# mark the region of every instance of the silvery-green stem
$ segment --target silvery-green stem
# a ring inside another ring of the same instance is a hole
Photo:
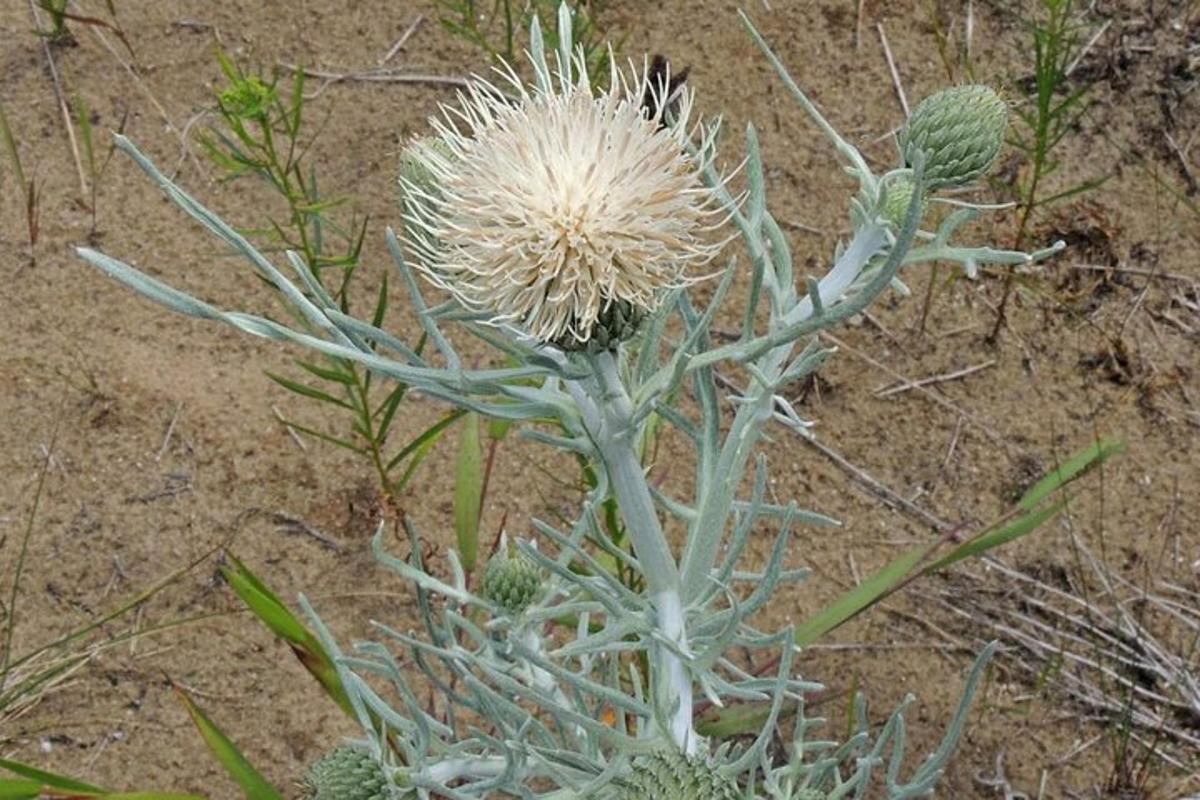
[[[451,758],[431,765],[423,774],[424,782],[436,785],[443,785],[464,778],[484,779],[496,777],[504,773],[506,763],[504,759],[496,757],[486,758]]]
[[[594,358],[599,425],[590,431],[606,467],[627,532],[632,542],[656,612],[656,623],[663,637],[681,651],[686,651],[687,641],[678,569],[661,525],[638,453],[638,432],[634,423],[632,403],[619,374],[615,356],[605,351]],[[690,753],[696,752],[699,741],[692,728],[692,682],[680,656],[669,647],[660,645],[655,654],[654,689],[659,708],[674,708],[667,733],[683,751]]]
[[[697,515],[690,529],[682,561],[680,581],[687,600],[692,600],[706,590],[708,578],[716,560],[736,491],[738,478],[743,475],[763,424],[772,417],[776,384],[786,367],[795,342],[786,342],[766,352],[756,361],[759,377],[748,388],[732,424],[720,454],[713,484],[703,487],[697,499]],[[826,308],[838,302],[871,259],[886,242],[885,229],[878,225],[866,225],[859,230],[835,265],[817,284],[819,297]],[[773,322],[773,327],[781,328],[796,324],[812,316],[815,310],[812,299],[806,296]]]

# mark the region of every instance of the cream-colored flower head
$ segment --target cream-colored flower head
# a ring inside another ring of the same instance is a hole
[[[503,71],[511,97],[479,78],[432,122],[437,136],[412,143],[407,156],[421,165],[425,181],[404,177],[406,242],[424,275],[470,308],[491,312],[495,321],[515,323],[541,342],[585,344],[616,306],[645,313],[656,308],[666,290],[688,283],[719,248],[701,238],[721,209],[699,175],[704,165],[687,151],[692,93],[684,88],[668,98],[669,80],[645,67],[628,78],[613,68],[609,91],[593,90],[578,57],[575,80],[561,65],[554,78],[542,71],[537,87],[526,87],[511,70]]]

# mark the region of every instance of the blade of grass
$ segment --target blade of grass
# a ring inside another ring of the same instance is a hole
[[[1018,507],[1026,511],[1031,510],[1052,493],[1080,477],[1109,459],[1124,450],[1124,444],[1118,441],[1105,439],[1100,441],[1071,457],[1060,465],[1026,492],[1018,502]]]
[[[942,558],[922,570],[921,574],[930,574],[944,569],[968,557],[980,555],[987,551],[1027,535],[1060,513],[1065,506],[1065,502],[1057,502],[1039,511],[1025,514],[1013,522],[991,530],[964,543]]]
[[[827,633],[838,627],[865,609],[877,602],[916,570],[944,541],[937,540],[910,550],[890,562],[872,576],[841,596],[816,615],[805,620],[795,630],[794,637],[797,645],[803,647],[813,643]]]
[[[257,576],[235,557],[230,555],[233,568],[225,567],[220,571],[233,590],[252,612],[277,636],[286,642],[304,667],[318,682],[326,692],[349,716],[354,717],[354,712],[332,659],[322,644]]]
[[[34,800],[42,795],[42,785],[36,781],[24,780],[10,780],[0,780],[0,800]]]
[[[283,796],[257,771],[233,743],[204,713],[181,686],[173,684],[179,698],[214,756],[240,787],[248,800],[283,800]]]
[[[16,761],[0,758],[0,767],[22,777],[46,786],[58,789],[92,795],[105,794],[106,790],[95,785],[53,774]]]

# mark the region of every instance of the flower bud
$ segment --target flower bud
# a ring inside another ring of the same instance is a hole
[[[984,85],[964,85],[941,91],[923,100],[910,117],[901,138],[901,148],[906,166],[911,166],[918,151],[925,153],[924,180],[930,189],[962,186],[979,178],[991,168],[1003,144],[1007,125],[1007,105],[994,90]]]
[[[617,800],[741,800],[742,794],[736,782],[719,774],[709,759],[703,756],[686,756],[677,752],[664,750],[639,759],[634,764],[631,774],[624,779],[624,785],[619,791]]]
[[[387,780],[379,763],[365,750],[352,746],[341,746],[331,751],[311,766],[304,782],[309,800],[386,800],[391,797]]]
[[[883,196],[880,207],[880,215],[896,232],[903,227],[910,203],[913,197],[915,186],[913,181],[909,176],[902,174],[888,176],[883,186]],[[920,198],[919,202],[918,217],[918,224],[924,213],[924,198]]]
[[[584,351],[592,353],[615,350],[620,342],[630,339],[637,334],[643,321],[647,315],[645,311],[624,300],[615,300],[602,309],[586,340],[581,341],[572,333],[563,333],[551,343],[567,352],[577,352]]]
[[[517,552],[510,554],[504,546],[488,562],[483,581],[483,597],[513,615],[519,614],[533,602],[540,588],[543,577],[542,571],[539,566],[524,554]]]

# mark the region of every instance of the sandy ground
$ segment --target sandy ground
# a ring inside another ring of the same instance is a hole
[[[928,513],[969,530],[993,519],[1052,463],[1102,435],[1123,439],[1129,450],[1078,491],[1069,515],[1004,553],[1007,562],[1068,575],[1079,568],[1072,534],[1139,586],[1164,578],[1195,591],[1200,583],[1197,314],[1199,217],[1194,191],[1199,23],[1182,3],[1099,3],[1090,32],[1108,26],[1076,70],[1076,84],[1093,83],[1095,106],[1065,142],[1049,189],[1108,174],[1104,188],[1037,216],[1034,240],[1067,239],[1073,249],[1035,274],[1009,307],[1009,328],[996,343],[986,341],[1003,281],[937,280],[923,334],[919,329],[929,271],[911,274],[912,300],[884,299],[863,324],[836,333],[845,345],[819,380],[794,396],[827,446]],[[22,201],[7,159],[0,159],[0,264],[7,294],[0,326],[0,564],[10,578],[47,451],[51,456],[20,596],[14,650],[19,653],[94,617],[224,543],[289,600],[303,590],[345,641],[366,634],[366,619],[406,619],[413,597],[397,578],[375,567],[366,543],[382,511],[369,468],[346,453],[312,443],[302,450],[273,416],[272,406],[321,426],[338,420],[272,385],[263,370],[287,372],[294,352],[214,325],[183,319],[141,300],[72,257],[92,229],[46,60],[23,3],[0,9],[0,94],[26,168],[40,190],[41,235],[29,264]],[[46,699],[0,728],[0,753],[117,788],[173,788],[234,798],[235,788],[211,761],[171,690],[170,679],[188,688],[276,784],[291,788],[306,763],[354,731],[281,645],[243,613],[209,559],[108,634],[203,614],[219,615],[108,650]],[[373,67],[419,13],[427,18],[393,63],[414,72],[459,75],[482,68],[481,55],[439,29],[433,2],[370,3],[309,0],[295,5],[224,2],[119,2],[118,17],[139,69],[111,30],[76,25],[78,44],[52,50],[67,97],[84,97],[101,135],[126,118],[126,133],[194,193],[237,226],[260,226],[271,201],[262,185],[222,183],[196,144],[219,79],[213,39],[248,66],[298,61],[334,71]],[[616,1],[603,18],[631,54],[661,52],[690,69],[700,109],[727,118],[726,162],[737,163],[748,120],[761,132],[771,208],[786,225],[799,269],[819,273],[844,227],[849,183],[833,166],[830,147],[803,117],[736,21],[736,2]],[[930,14],[961,43],[966,3],[909,3],[854,2],[746,3],[784,61],[838,127],[878,164],[892,159],[887,133],[903,120],[876,27],[882,25],[910,103],[947,82]],[[800,658],[801,673],[830,683],[829,718],[844,719],[846,688],[867,690],[876,720],[910,691],[919,697],[909,716],[913,764],[936,743],[972,655],[990,633],[967,625],[930,597],[959,592],[964,602],[1003,582],[975,565],[889,602]],[[939,797],[1001,797],[984,783],[1002,756],[1012,788],[1047,797],[1096,797],[1113,772],[1112,727],[1003,659],[989,679]],[[911,544],[932,536],[927,523],[886,507],[828,458],[779,429],[768,448],[776,495],[843,519],[842,529],[805,532],[790,560],[814,568],[814,579],[776,605],[775,620],[798,619]],[[383,226],[398,224],[395,183],[399,142],[420,131],[448,90],[424,85],[345,83],[328,86],[309,105],[314,120],[327,120],[311,156],[328,194],[343,194],[372,219],[364,253],[364,293],[387,268]],[[103,249],[207,299],[262,310],[271,302],[255,278],[159,194],[128,159],[116,157],[97,188],[95,239]],[[536,448],[509,441],[499,451],[485,530],[570,508],[578,495],[547,477],[557,464]],[[975,79],[1010,87],[1029,74],[1032,58],[1009,3],[973,4]],[[403,500],[412,520],[435,541],[450,542],[452,438],[435,451]],[[1193,770],[1153,765],[1145,796],[1172,798],[1200,790]],[[879,387],[979,366],[970,376],[881,397]],[[1012,241],[1016,221],[1004,212],[969,233],[975,240]],[[345,544],[336,552],[277,523],[281,515],[301,520]],[[435,419],[442,409],[416,399],[403,412],[413,431]],[[404,336],[415,326],[402,312],[390,324]],[[103,4],[89,0],[76,10],[103,17]],[[1001,178],[991,196],[1010,197]]]

